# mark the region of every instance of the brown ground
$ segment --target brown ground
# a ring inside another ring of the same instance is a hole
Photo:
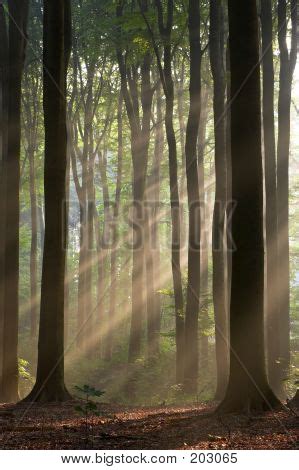
[[[20,405],[16,408],[6,405],[0,405],[0,449],[192,449],[299,449],[298,440],[299,435],[298,418],[294,412],[289,411],[269,412],[261,416],[229,415],[219,418],[212,413],[213,409],[207,405],[183,407],[139,408],[127,408],[104,404],[100,406],[101,416],[89,418],[88,423],[73,410],[77,403],[69,403],[62,406],[56,404],[44,406],[36,405],[28,409],[28,405]]]

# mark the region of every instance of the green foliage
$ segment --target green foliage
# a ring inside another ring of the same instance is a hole
[[[22,358],[18,358],[18,362],[19,382],[19,392],[21,397],[25,396],[26,394],[30,392],[31,389],[34,384],[35,380],[30,371],[30,365],[28,361]]]
[[[106,393],[100,390],[95,389],[95,388],[88,385],[83,385],[82,387],[78,386],[74,387],[76,391],[83,395],[83,405],[76,405],[73,409],[82,415],[87,419],[88,417],[92,415],[96,416],[100,416],[100,411],[98,407],[98,403],[90,399],[90,397],[95,398],[99,398]]]
[[[76,390],[83,394],[87,400],[90,397],[98,397],[98,398],[105,394],[105,392],[100,390],[98,390],[91,386],[87,385],[83,385],[82,387],[78,386],[75,386],[75,390]]]

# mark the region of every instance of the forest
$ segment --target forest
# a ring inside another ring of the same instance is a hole
[[[299,365],[299,65],[299,1],[291,0],[5,0],[0,1],[0,449],[298,449]]]

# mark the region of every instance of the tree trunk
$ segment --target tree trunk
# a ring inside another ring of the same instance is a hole
[[[5,262],[4,258],[5,254],[5,235],[3,227],[5,227],[5,211],[6,207],[5,200],[5,190],[4,192],[5,177],[4,173],[5,169],[4,163],[7,159],[7,145],[8,123],[8,44],[7,29],[3,5],[1,3],[0,8],[0,146],[0,228],[1,226],[0,235],[0,401],[2,401],[4,383],[2,382],[3,376],[3,353],[4,333],[3,329],[4,325],[4,285],[5,281],[4,270]]]
[[[110,258],[110,284],[109,309],[109,322],[110,326],[106,343],[106,359],[111,361],[114,343],[114,332],[117,328],[116,309],[116,297],[115,292],[116,292],[117,270],[117,254],[118,230],[117,226],[119,214],[122,182],[123,151],[123,98],[120,92],[118,102],[118,111],[117,115],[118,125],[118,146],[117,167],[117,171],[114,206],[113,210],[112,233],[112,242]]]
[[[18,397],[18,319],[19,255],[19,208],[20,162],[21,119],[20,115],[21,107],[21,84],[26,44],[26,28],[28,12],[28,0],[8,1],[9,15],[9,62],[8,107],[8,145],[7,158],[5,162],[5,184],[4,184],[6,207],[5,240],[5,260],[4,273],[5,277],[4,290],[4,322],[3,327],[4,331],[3,354],[3,401],[16,401]]]
[[[173,1],[168,2],[166,25],[164,27],[163,9],[161,1],[156,0],[156,4],[158,15],[158,23],[160,35],[163,40],[164,52],[164,70],[162,67],[158,53],[156,52],[160,77],[163,87],[166,99],[165,126],[168,148],[171,215],[172,240],[171,259],[173,282],[175,306],[176,331],[176,383],[183,383],[184,373],[184,304],[181,269],[181,211],[178,180],[177,146],[173,120],[174,118],[174,85],[172,75],[172,62],[171,35],[173,24],[173,12],[174,8]]]
[[[267,356],[268,374],[269,382],[274,391],[280,396],[281,394],[281,376],[279,364],[279,341],[277,337],[279,333],[278,258],[278,250],[277,203],[276,162],[275,137],[274,102],[274,79],[273,48],[272,44],[273,38],[272,27],[272,0],[261,0],[261,16],[263,84],[263,119],[264,141],[264,159],[266,207],[266,220],[266,289],[265,293],[266,301],[266,322]]]
[[[279,403],[268,384],[265,365],[264,330],[264,253],[263,230],[263,177],[261,143],[261,110],[259,52],[258,19],[256,1],[250,0],[243,2],[236,0],[229,0],[230,57],[231,71],[231,94],[234,98],[231,104],[232,191],[232,199],[237,203],[232,218],[232,234],[236,248],[232,255],[232,275],[230,321],[230,368],[229,381],[225,396],[218,409],[219,412],[248,412],[270,408]]]
[[[209,95],[207,87],[203,87],[201,93],[201,111],[198,141],[198,171],[200,194],[200,199],[202,203],[201,218],[201,253],[200,296],[200,326],[199,347],[200,367],[202,372],[207,370],[208,356],[208,336],[206,332],[209,320],[208,316],[209,304],[209,297],[208,282],[209,278],[208,267],[209,255],[208,251],[209,247],[208,238],[208,217],[207,204],[205,196],[206,191],[205,184],[204,157],[206,142],[206,135],[208,115],[208,99]]]
[[[153,317],[152,321],[153,335],[153,355],[157,356],[160,351],[161,308],[161,302],[159,290],[161,289],[160,278],[160,256],[159,233],[160,201],[160,167],[163,156],[164,138],[162,105],[161,86],[159,85],[156,91],[156,120],[155,139],[152,170],[150,179],[151,185],[148,195],[150,203],[150,207],[149,208],[151,216],[150,221],[150,235],[152,256],[153,270]]]
[[[71,18],[70,3],[66,0],[59,0],[55,2],[44,0],[44,54],[43,58],[44,70],[44,97],[45,143],[45,164],[44,179],[45,201],[45,237],[42,272],[41,301],[37,373],[36,384],[26,400],[43,402],[62,401],[70,398],[64,383],[64,288],[65,266],[66,226],[65,209],[67,153],[66,106],[66,76],[70,50],[71,32]]]
[[[188,277],[186,306],[185,329],[185,355],[184,378],[185,390],[190,393],[196,393],[197,389],[198,369],[198,323],[200,288],[200,211],[199,190],[197,156],[197,143],[199,127],[201,102],[201,50],[200,27],[200,9],[199,0],[189,0],[188,20],[190,53],[190,105],[186,133],[186,144],[185,148],[186,164],[186,171],[189,217],[188,265]]]
[[[144,289],[143,282],[144,258],[144,197],[148,158],[148,153],[150,137],[151,109],[152,109],[153,91],[151,87],[151,55],[149,51],[145,51],[140,68],[140,74],[138,68],[134,65],[128,67],[121,49],[119,45],[117,47],[117,57],[121,79],[121,88],[126,108],[131,134],[131,150],[133,166],[133,192],[132,215],[133,239],[132,294],[132,309],[128,359],[129,363],[133,363],[141,354],[142,330],[142,322],[144,317],[145,305],[143,295]],[[123,14],[123,3],[119,1],[116,10],[117,18],[121,18]],[[142,14],[147,13],[147,2],[146,0],[141,3]],[[138,81],[139,75],[141,84],[141,96],[139,104],[138,91]],[[139,111],[140,107],[142,110],[142,117]],[[121,35],[121,30],[117,31]],[[119,41],[121,44],[121,36]]]
[[[213,294],[215,325],[216,358],[217,374],[217,386],[215,396],[215,400],[221,400],[224,396],[227,384],[228,370],[228,326],[227,303],[227,258],[225,248],[225,223],[227,192],[226,138],[225,115],[225,96],[224,53],[223,4],[218,0],[210,0],[210,58],[213,81],[213,88],[214,92],[213,97],[214,121],[215,149],[215,184],[216,184],[214,209],[213,216],[213,247],[212,251],[213,255]]]
[[[290,356],[290,317],[289,306],[290,284],[289,261],[289,160],[290,138],[290,119],[291,97],[292,82],[297,56],[297,0],[291,0],[290,4],[291,8],[292,34],[291,39],[291,50],[289,54],[287,43],[287,4],[286,0],[278,0],[278,37],[280,53],[280,70],[279,87],[278,110],[278,131],[277,154],[277,180],[278,224],[278,263],[279,307],[280,355],[280,361],[281,379],[283,380],[287,378],[289,374]]]
[[[30,317],[31,321],[30,320],[31,325],[30,332],[32,340],[36,337],[37,327],[38,304],[37,293],[37,203],[36,196],[35,175],[35,171],[34,152],[31,148],[29,151],[29,165],[30,169],[29,173],[30,185],[30,192],[31,214],[31,232],[32,230],[31,238],[30,261],[30,283],[31,305],[30,311],[31,311]]]
[[[70,312],[70,278],[68,266],[68,250],[69,228],[70,190],[70,169],[71,161],[70,154],[71,150],[69,141],[70,137],[68,132],[67,158],[66,181],[66,202],[65,206],[66,210],[66,232],[67,230],[66,239],[67,244],[65,248],[66,250],[65,275],[64,298],[64,340],[66,347],[68,343],[69,334]]]

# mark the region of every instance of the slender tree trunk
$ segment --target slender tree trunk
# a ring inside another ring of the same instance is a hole
[[[79,208],[80,224],[80,235],[79,266],[79,272],[77,300],[78,307],[77,320],[77,346],[80,351],[85,355],[86,347],[86,337],[85,333],[86,313],[86,263],[87,257],[86,253],[87,249],[86,211],[86,199],[83,195],[82,198],[79,202],[80,206]],[[82,189],[82,194],[84,191]]]
[[[67,158],[66,181],[66,202],[65,206],[66,210],[66,227],[67,233],[66,238],[67,244],[65,248],[66,250],[65,275],[64,298],[64,340],[66,346],[68,342],[69,333],[70,307],[70,279],[68,265],[68,250],[69,230],[69,226],[70,192],[70,169],[71,162],[70,153],[71,151],[69,142],[68,140],[67,152]],[[71,138],[68,133],[68,139]]]
[[[162,99],[160,86],[158,86],[156,93],[156,119],[155,144],[153,158],[153,164],[151,178],[152,186],[150,190],[150,198],[152,214],[150,231],[151,229],[151,237],[152,247],[151,245],[153,260],[154,282],[154,309],[153,328],[155,332],[154,351],[156,355],[160,352],[160,340],[161,318],[161,300],[159,290],[161,289],[160,276],[160,252],[159,229],[160,199],[160,170],[161,160],[163,159],[164,141],[163,122],[162,103]]]
[[[231,93],[234,98],[231,104],[232,191],[232,198],[237,203],[232,218],[232,234],[236,248],[232,255],[232,275],[230,321],[230,367],[229,382],[224,399],[218,408],[218,412],[233,412],[263,410],[279,403],[268,384],[265,365],[264,328],[264,252],[263,229],[263,177],[261,143],[261,110],[259,52],[258,19],[256,1],[250,0],[243,2],[236,0],[229,0],[230,57],[231,69]]]
[[[291,50],[289,54],[287,43],[287,4],[286,0],[278,0],[278,36],[280,55],[280,70],[279,87],[278,110],[278,131],[277,154],[277,180],[278,224],[278,263],[279,307],[280,355],[281,380],[283,380],[288,377],[289,373],[290,357],[290,323],[289,300],[290,291],[289,254],[289,161],[290,139],[290,115],[292,82],[297,56],[297,0],[290,0],[292,29],[291,38]]]
[[[87,71],[86,90],[86,100],[84,100],[84,90],[81,90],[81,97],[84,104],[84,124],[82,132],[83,147],[81,152],[78,146],[78,135],[75,122],[75,131],[72,137],[73,141],[73,148],[71,149],[72,163],[72,171],[79,203],[80,225],[79,275],[78,284],[77,303],[78,307],[77,314],[77,348],[85,355],[87,354],[89,338],[89,326],[90,328],[89,316],[91,313],[91,278],[92,250],[89,246],[92,240],[94,211],[90,204],[89,198],[92,197],[93,189],[93,178],[90,172],[90,144],[92,128],[92,123],[93,87],[93,83],[95,72],[95,65],[93,61],[88,67]],[[78,159],[81,164],[81,182],[80,184],[77,166]]]
[[[215,400],[221,400],[224,396],[227,383],[228,369],[228,326],[227,303],[227,279],[226,275],[227,267],[227,258],[225,248],[225,223],[227,192],[226,138],[225,115],[225,99],[224,48],[223,9],[221,1],[217,0],[210,0],[210,58],[213,81],[213,88],[214,92],[213,97],[214,121],[215,147],[215,182],[216,186],[213,219],[213,294],[215,325],[216,358],[217,374],[217,386],[215,396]]]
[[[9,55],[8,114],[8,148],[4,174],[5,178],[6,224],[5,222],[5,260],[4,273],[5,277],[4,290],[4,314],[3,371],[3,399],[7,401],[16,401],[18,397],[18,319],[19,255],[19,212],[20,160],[21,119],[20,115],[21,107],[21,84],[26,44],[26,28],[28,12],[28,0],[8,1],[9,15]]]
[[[187,392],[194,393],[197,391],[198,367],[198,323],[200,288],[200,211],[199,190],[197,156],[197,144],[200,118],[201,96],[201,51],[200,28],[200,7],[199,0],[189,0],[188,21],[190,52],[190,105],[186,133],[186,145],[185,149],[186,159],[186,171],[189,217],[188,267],[188,276],[186,310],[185,325],[185,357],[184,378],[185,388]]]
[[[118,102],[118,111],[117,115],[118,125],[118,145],[117,170],[115,196],[113,211],[112,230],[112,242],[110,258],[110,281],[109,312],[109,322],[110,326],[106,343],[106,359],[111,361],[114,343],[114,333],[117,327],[116,310],[116,298],[117,266],[117,253],[118,231],[117,223],[118,223],[122,182],[123,152],[123,98],[120,91]]]
[[[37,206],[36,187],[35,180],[36,176],[35,171],[35,164],[34,149],[30,148],[28,151],[29,165],[29,175],[30,193],[31,215],[31,237],[30,260],[30,292],[31,296],[30,319],[31,328],[30,329],[31,339],[35,339],[37,331],[38,310],[37,287],[37,216]]]
[[[108,182],[107,175],[107,148],[104,148],[103,152],[99,154],[99,167],[100,171],[102,188],[103,198],[104,212],[104,216],[101,246],[100,253],[101,258],[100,263],[102,267],[99,266],[99,269],[105,270],[105,261],[107,256],[106,253],[110,243],[111,215],[110,199]],[[113,328],[109,318],[104,318],[104,299],[102,299],[101,304],[101,313],[103,321],[104,332],[103,339],[103,354],[105,360],[109,361],[111,357],[110,354],[110,344],[109,346],[111,329]],[[103,297],[104,283],[104,271],[102,274],[102,279],[98,278],[103,286],[99,286],[102,290],[101,294]],[[100,270],[99,275],[100,277]]]
[[[66,188],[67,148],[66,104],[66,76],[70,50],[71,32],[71,15],[70,4],[68,0],[59,0],[55,2],[44,0],[44,54],[43,58],[44,68],[44,74],[43,78],[44,88],[45,150],[45,166],[44,179],[45,201],[45,237],[42,274],[40,323],[39,331],[38,360],[36,384],[26,400],[43,402],[62,401],[70,398],[64,383],[64,293],[66,230],[65,206]]]
[[[152,215],[152,201],[149,196],[151,188],[151,178],[147,177],[147,186],[145,196],[145,205],[144,209],[145,221],[144,233],[145,259],[146,281],[146,294],[147,328],[147,358],[150,362],[155,359],[159,353],[159,342],[158,331],[156,330],[157,324],[156,319],[155,302],[154,279],[154,259],[153,252],[154,248],[152,244],[151,231],[151,225],[153,220]]]
[[[94,158],[89,150],[88,165],[87,190],[87,239],[86,264],[85,269],[86,275],[85,279],[86,283],[85,288],[86,302],[85,306],[86,310],[85,341],[86,353],[88,357],[92,357],[95,348],[93,333],[93,316],[92,293],[93,266],[94,254],[94,198],[95,200],[94,191],[95,193],[94,184]]]
[[[208,315],[209,303],[208,278],[209,280],[208,271],[208,247],[208,212],[206,206],[206,200],[205,195],[206,191],[205,184],[204,157],[206,142],[206,135],[208,115],[208,99],[209,95],[207,87],[203,87],[201,93],[201,111],[198,141],[198,171],[201,206],[202,207],[201,214],[201,261],[200,308],[201,324],[199,342],[199,352],[201,371],[206,370],[208,359],[208,336],[206,332],[209,320]]]
[[[166,99],[165,126],[168,148],[171,215],[172,240],[171,259],[173,282],[175,304],[176,334],[176,383],[183,383],[184,373],[184,304],[181,269],[181,209],[179,192],[178,175],[177,146],[173,120],[174,118],[174,85],[172,75],[172,62],[171,35],[173,24],[173,17],[174,5],[172,0],[168,1],[167,12],[166,27],[164,24],[162,1],[155,0],[158,14],[158,23],[160,35],[163,40],[164,52],[164,68],[162,68],[158,52],[156,53],[160,77],[163,87]]]
[[[277,203],[276,164],[275,135],[274,106],[274,79],[273,48],[272,44],[273,38],[272,27],[272,0],[261,0],[261,7],[262,54],[263,58],[262,64],[263,70],[263,118],[264,140],[264,159],[266,207],[266,281],[266,321],[267,355],[269,383],[278,396],[281,395],[281,378],[279,363],[279,342],[277,336],[279,330],[278,259],[278,250]]]

